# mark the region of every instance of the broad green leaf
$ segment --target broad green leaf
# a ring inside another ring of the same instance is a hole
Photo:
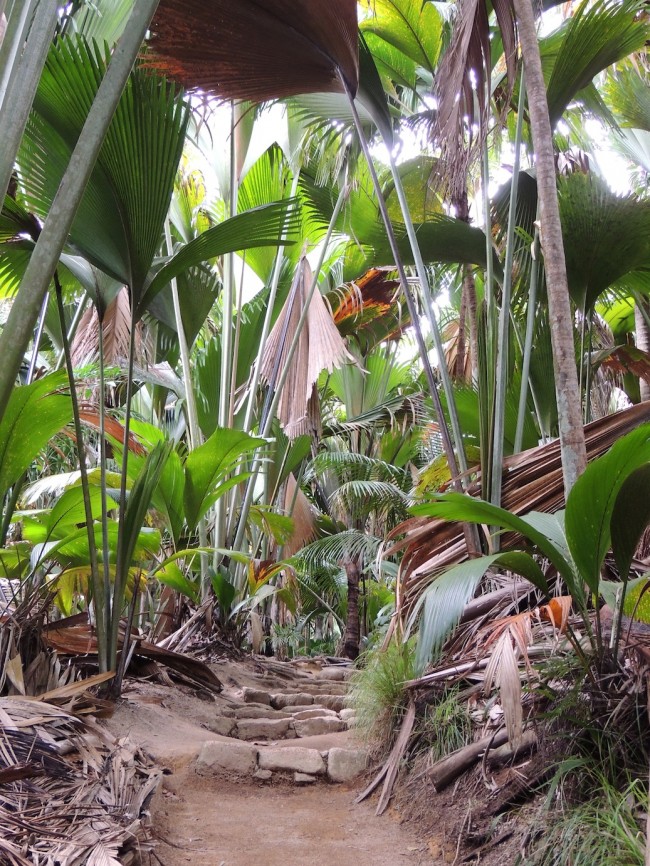
[[[600,593],[611,608],[615,611],[621,600],[619,594],[625,593],[622,608],[625,615],[639,621],[650,624],[650,578],[647,574],[629,581],[624,587],[623,583],[616,582],[602,581],[600,587]]]
[[[52,543],[36,544],[31,555],[32,567],[49,560],[57,561],[63,568],[79,567],[87,565],[90,560],[87,529],[84,527],[76,530],[62,539]],[[161,533],[157,530],[143,526],[137,536],[132,554],[132,562],[142,561],[152,557],[159,552],[161,541]],[[117,550],[118,526],[117,521],[109,520],[108,533],[109,560],[114,564]],[[101,524],[94,524],[94,531],[95,540],[98,550],[102,549],[103,541]]]
[[[148,305],[153,299],[170,281],[184,270],[228,253],[241,251],[250,247],[290,245],[294,241],[290,239],[281,240],[285,231],[295,229],[295,201],[287,200],[263,206],[237,215],[208,230],[181,248],[158,272],[149,283],[138,307],[138,315],[142,315]]]
[[[570,551],[581,578],[594,593],[598,592],[602,564],[611,544],[610,523],[615,502],[623,483],[637,468],[650,461],[650,424],[644,424],[629,433],[613,445],[609,452],[591,463],[577,481],[568,497],[565,518],[566,536]]]
[[[199,588],[197,583],[190,581],[183,573],[176,563],[171,562],[156,570],[155,575],[156,579],[165,585],[178,592],[186,596],[196,604],[199,604]]]
[[[632,560],[644,531],[650,522],[650,462],[633,471],[622,484],[615,501],[610,522],[612,549],[619,572],[619,576],[623,582],[627,579]]]
[[[442,18],[434,3],[424,3],[420,0],[374,0],[371,7],[373,15],[362,22],[361,26],[362,32],[374,34],[396,48],[419,66],[434,73],[442,45],[442,33],[443,27]]]
[[[229,616],[236,594],[236,587],[221,572],[217,572],[212,575],[211,580],[212,586],[221,609],[225,617]]]
[[[216,491],[223,493],[242,478],[236,478],[227,482],[223,480],[237,469],[243,456],[250,454],[267,442],[263,439],[253,437],[239,430],[219,428],[204,444],[190,453],[187,458],[185,466],[186,477],[184,494],[185,516],[188,526],[192,531],[214,501]]]
[[[27,541],[22,541],[4,549],[0,549],[0,577],[9,580],[19,580],[28,575],[30,563],[30,556],[32,545]]]
[[[535,526],[535,517],[532,522],[482,500],[473,498],[464,494],[455,493],[437,494],[435,502],[415,506],[411,509],[412,513],[419,516],[433,516],[443,519],[497,526],[520,534],[527,538],[553,563],[567,583],[571,592],[576,582],[572,566],[564,556],[561,549],[557,548],[548,537]]]
[[[72,530],[86,523],[86,515],[82,488],[74,486],[65,491],[57,501],[51,510],[47,522],[48,538],[60,538]],[[89,489],[89,496],[93,517],[101,517],[102,501],[101,489],[92,485]],[[111,509],[116,506],[117,502],[108,495],[109,504],[107,508]]]
[[[55,393],[66,386],[67,378],[64,372],[49,375],[29,385],[14,388],[9,403],[0,423],[0,499],[5,495],[7,490],[21,477],[52,437],[62,429],[71,419],[71,400],[67,394]]]

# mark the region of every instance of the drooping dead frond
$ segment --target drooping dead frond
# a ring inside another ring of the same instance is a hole
[[[445,169],[439,174],[444,177],[453,198],[466,182],[466,170],[469,162],[486,133],[493,60],[492,55],[488,6],[485,0],[459,0],[451,42],[442,60],[435,80],[434,89],[438,104],[433,133],[441,147],[441,162]],[[515,12],[512,0],[495,0],[492,4],[502,37],[508,95],[513,91],[516,72],[517,33]]]
[[[309,303],[308,314],[300,335],[279,400],[277,414],[285,433],[291,438],[307,433],[311,433],[318,423],[319,413],[313,411],[318,408],[314,403],[315,386],[323,369],[331,373],[333,369],[347,363],[356,363],[356,359],[349,353],[333,321],[332,316],[321,294],[316,289]],[[261,364],[260,373],[262,381],[275,389],[279,372],[285,365],[292,340],[298,329],[298,324],[312,284],[313,276],[307,260],[303,258],[298,268],[291,291],[269,336]]]
[[[236,0],[161,0],[151,28],[152,55],[145,61],[189,88],[207,91],[225,99],[244,99],[258,102],[313,92],[342,91],[340,72],[353,95],[358,90],[357,0]]]
[[[128,291],[124,286],[105,311],[103,320],[104,360],[105,366],[119,366],[125,363],[128,356],[131,327],[131,311]],[[97,362],[99,350],[99,322],[96,306],[88,308],[80,320],[71,349],[73,366],[77,369]],[[136,333],[136,355],[141,359],[144,353],[143,328],[142,323],[138,323]]]

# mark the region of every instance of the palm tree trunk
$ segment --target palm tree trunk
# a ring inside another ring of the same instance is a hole
[[[586,466],[586,451],[573,338],[573,319],[568,291],[566,268],[558,203],[552,133],[534,16],[531,0],[513,0],[518,20],[519,36],[527,83],[529,109],[537,172],[537,179],[541,221],[541,243],[544,256],[550,317],[561,450],[565,491],[566,495]]]
[[[650,305],[645,298],[637,295],[635,306],[635,325],[636,347],[647,353],[650,353]],[[640,398],[642,402],[650,401],[650,385],[644,378],[640,378]]]
[[[348,659],[355,660],[359,654],[360,633],[359,612],[359,593],[360,575],[358,562],[347,558],[343,563],[347,578],[347,618],[343,652]]]

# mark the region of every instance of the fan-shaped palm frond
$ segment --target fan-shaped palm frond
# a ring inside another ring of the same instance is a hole
[[[560,180],[558,188],[570,294],[580,309],[590,309],[602,292],[629,272],[650,266],[650,203],[632,195],[620,196],[612,193],[598,177],[575,172]]]
[[[650,33],[650,26],[644,16],[639,14],[644,4],[638,0],[598,0],[594,5],[585,0],[571,18],[557,32],[540,43],[540,51],[546,67],[549,112],[552,124],[559,120],[571,100],[603,70],[635,51],[642,49]]]
[[[381,548],[381,539],[357,530],[350,529],[318,539],[305,547],[294,556],[291,561],[299,572],[308,572],[323,565],[336,566],[344,559],[359,560],[362,556],[366,562],[370,562],[376,558]]]
[[[308,470],[305,474],[305,481],[329,471],[333,472],[339,481],[360,480],[389,481],[399,485],[402,490],[406,490],[411,480],[410,474],[404,470],[382,460],[354,451],[342,451],[326,450],[318,453],[312,461]]]
[[[168,209],[187,124],[188,110],[176,88],[155,76],[133,71],[115,113],[70,233],[71,241],[88,260],[129,287],[137,301],[160,242],[163,221]],[[34,104],[34,109],[18,158],[19,176],[28,208],[43,217],[48,212],[110,57],[80,39],[63,38],[50,51]]]
[[[154,53],[147,61],[179,80],[187,87],[210,91],[224,99],[246,99],[259,102],[306,92],[341,90],[340,73],[352,92],[356,92],[358,76],[356,0],[332,0],[325,5],[302,0],[239,0],[235,7],[229,0],[212,0],[208,16],[204,3],[199,0],[161,0],[151,28],[151,45]]]
[[[406,516],[408,507],[412,504],[410,496],[393,483],[375,480],[356,479],[341,483],[330,498],[330,503],[333,510],[346,514],[353,519],[365,518],[371,512],[381,517],[390,515],[392,520],[398,520]]]

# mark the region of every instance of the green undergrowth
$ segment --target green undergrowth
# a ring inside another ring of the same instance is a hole
[[[556,775],[543,808],[540,812],[534,834],[536,840],[526,858],[519,858],[515,866],[632,866],[645,866],[645,825],[648,802],[647,786],[638,779],[630,780],[621,791],[593,766],[584,761],[566,761]],[[573,788],[571,782],[577,775],[580,779],[579,786],[583,793],[590,792],[584,802],[565,802],[564,787]]]
[[[377,648],[368,651],[358,661],[358,669],[351,678],[348,702],[355,711],[355,731],[375,752],[380,753],[389,748],[398,725],[399,719],[408,702],[408,696],[403,684],[415,676],[414,647],[412,640],[406,644],[390,643],[385,649]]]
[[[467,703],[459,699],[458,689],[453,688],[444,692],[432,702],[426,705],[419,726],[422,744],[429,750],[431,760],[435,762],[470,743],[473,738],[473,729],[472,722],[467,709]]]

